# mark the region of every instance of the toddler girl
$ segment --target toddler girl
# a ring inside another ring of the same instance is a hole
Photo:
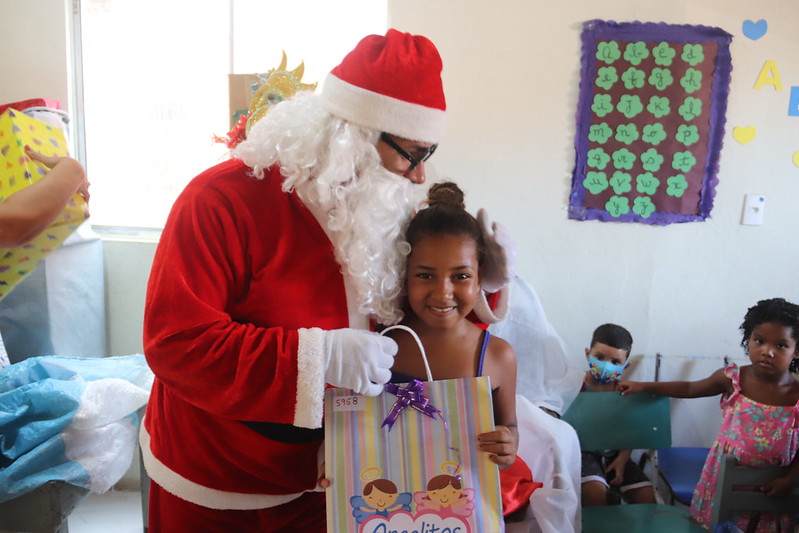
[[[799,306],[779,298],[760,301],[749,309],[740,328],[743,333],[741,344],[747,351],[751,364],[738,368],[734,363],[713,373],[710,377],[694,382],[625,382],[618,385],[623,394],[645,391],[673,397],[692,398],[721,394],[722,425],[706,461],[691,503],[691,513],[702,526],[709,527],[712,500],[722,454],[732,454],[741,464],[754,467],[769,465],[790,466],[788,475],[771,481],[762,488],[766,494],[777,497],[787,494],[799,483],[799,461],[796,456],[799,445],[799,383],[789,370],[799,362]],[[763,513],[759,518],[756,532],[792,531],[793,516],[771,515]],[[736,520],[738,527],[746,532],[750,516],[741,514]]]

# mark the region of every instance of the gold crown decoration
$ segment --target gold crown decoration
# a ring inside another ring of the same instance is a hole
[[[264,82],[255,93],[249,105],[245,133],[249,133],[251,127],[267,113],[271,107],[291,97],[300,90],[316,90],[317,82],[309,84],[302,83],[302,78],[304,74],[304,61],[292,71],[286,70],[287,64],[287,55],[283,50],[281,64],[275,69],[270,70],[266,75]]]
[[[256,74],[259,84],[249,103],[248,112],[240,117],[225,137],[214,136],[214,141],[226,144],[228,148],[232,149],[245,139],[251,128],[257,121],[264,117],[271,108],[281,102],[290,98],[299,91],[316,90],[317,82],[306,84],[301,81],[304,74],[304,61],[291,71],[287,70],[287,57],[286,52],[282,50],[282,61],[278,67],[270,70],[265,74]]]

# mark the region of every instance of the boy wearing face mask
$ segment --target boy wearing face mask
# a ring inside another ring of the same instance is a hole
[[[621,496],[629,503],[655,503],[654,491],[651,483],[640,468],[630,458],[631,450],[607,450],[602,452],[582,452],[582,476],[581,483],[582,503],[583,507],[619,503]],[[616,391],[619,379],[627,367],[633,340],[628,330],[616,324],[603,324],[595,329],[591,341],[590,348],[585,349],[588,368],[584,376],[581,393],[608,391]]]

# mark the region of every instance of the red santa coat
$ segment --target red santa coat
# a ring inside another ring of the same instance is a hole
[[[323,432],[300,429],[320,427],[323,409],[324,367],[321,330],[304,328],[336,329],[350,326],[344,281],[331,244],[315,218],[295,194],[281,191],[282,175],[273,167],[261,181],[250,176],[250,170],[239,160],[230,160],[205,171],[189,184],[173,206],[154,259],[145,305],[144,352],[156,376],[141,434],[145,466],[151,478],[169,492],[194,503],[216,509],[255,509],[281,504],[317,486],[317,459]]]
[[[186,500],[212,509],[257,509],[280,505],[316,488],[318,477],[318,455],[323,435],[321,428],[325,365],[322,330],[367,325],[347,299],[345,284],[330,241],[317,221],[295,193],[281,191],[283,178],[276,167],[268,170],[263,180],[257,180],[240,160],[230,160],[209,169],[194,179],[176,200],[161,237],[149,279],[144,318],[144,352],[156,377],[140,435],[144,464],[150,477],[164,489]],[[478,298],[476,310],[480,320],[493,321],[507,312],[507,290],[486,299]]]

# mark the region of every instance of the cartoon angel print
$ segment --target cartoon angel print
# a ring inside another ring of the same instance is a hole
[[[474,509],[474,501],[475,494],[474,489],[463,488],[459,477],[448,474],[441,474],[430,479],[427,486],[427,490],[414,493],[413,498],[417,505],[417,511],[430,510],[443,517],[451,516],[469,517]]]
[[[376,515],[387,517],[393,512],[401,510],[410,512],[410,506],[412,499],[411,494],[407,492],[400,493],[394,483],[387,479],[375,479],[367,482],[364,486],[362,495],[355,495],[350,498],[350,502],[353,508],[353,515],[358,525],[370,517]]]

